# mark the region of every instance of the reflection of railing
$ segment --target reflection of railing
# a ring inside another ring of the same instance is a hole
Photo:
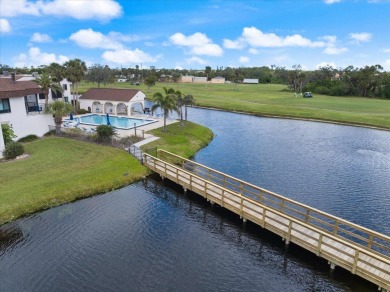
[[[237,214],[245,220],[249,220],[281,236],[287,244],[292,242],[308,250],[329,261],[332,269],[337,265],[376,284],[385,291],[390,291],[390,258],[386,253],[389,249],[390,238],[386,236],[333,216],[270,192],[194,162],[162,150],[158,150],[160,159],[144,153],[144,165],[162,176],[179,184],[186,190],[190,190],[204,197],[209,201],[217,204]],[[358,237],[362,241],[364,232],[369,237],[364,244],[352,241],[346,234],[352,237]],[[326,226],[331,226],[330,231],[322,227],[319,221]],[[344,235],[340,234],[342,229]],[[166,162],[168,157],[170,162]],[[321,215],[322,218],[315,217]]]

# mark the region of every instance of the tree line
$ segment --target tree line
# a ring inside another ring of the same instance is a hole
[[[242,82],[244,78],[258,79],[261,84],[271,83],[276,84],[284,84],[291,90],[298,93],[306,91],[333,96],[355,96],[385,98],[390,98],[390,73],[385,71],[380,65],[365,66],[360,68],[351,66],[344,68],[334,68],[330,66],[325,66],[315,70],[305,70],[299,65],[295,65],[290,68],[276,66],[248,67],[219,67],[212,69],[209,65],[202,70],[189,69],[143,68],[138,66],[126,68],[111,68],[107,65],[95,64],[87,68],[84,62],[78,59],[67,61],[63,66],[56,63],[45,66],[26,68],[12,68],[6,65],[0,65],[0,70],[20,73],[45,72],[51,75],[54,81],[62,77],[66,78],[73,84],[72,92],[77,93],[78,83],[82,80],[97,83],[98,87],[102,84],[114,83],[118,78],[123,78],[127,81],[135,84],[144,83],[150,88],[158,81],[163,82],[179,82],[182,76],[206,77],[210,80],[218,76],[223,77],[228,81],[238,84]]]

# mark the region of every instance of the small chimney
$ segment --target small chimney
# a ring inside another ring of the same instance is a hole
[[[13,72],[12,74],[11,72],[11,77],[13,82],[16,83],[16,79],[15,75],[17,75]]]

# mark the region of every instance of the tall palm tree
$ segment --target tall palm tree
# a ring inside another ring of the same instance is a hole
[[[187,106],[190,106],[195,105],[195,101],[196,101],[192,95],[188,94],[184,96],[183,101],[184,106],[185,110],[185,121],[187,121]]]
[[[76,111],[77,105],[78,88],[78,84],[84,77],[86,70],[87,70],[85,62],[84,62],[79,59],[74,59],[64,63],[64,67],[65,69],[64,74],[68,81],[72,83],[71,88],[72,86],[73,98],[73,103],[74,111]]]
[[[68,103],[62,102],[64,101],[56,101],[52,102],[54,103],[49,104],[48,109],[47,107],[46,112],[53,114],[54,120],[56,127],[56,133],[59,134],[60,132],[62,121],[63,116],[65,116],[69,114],[72,110],[72,106]]]
[[[163,86],[164,94],[157,92],[153,95],[153,99],[154,103],[151,109],[153,113],[157,108],[161,108],[163,112],[164,117],[164,132],[167,132],[166,125],[166,120],[170,112],[174,111],[178,113],[179,115],[179,111],[177,106],[176,97],[175,91],[172,88],[168,89],[164,87]]]
[[[47,73],[44,73],[38,77],[34,80],[32,80],[40,86],[45,97],[45,108],[49,107],[48,106],[48,99],[49,91],[51,90],[57,93],[57,92],[61,92],[62,94],[63,90],[62,87],[57,83],[55,83]]]

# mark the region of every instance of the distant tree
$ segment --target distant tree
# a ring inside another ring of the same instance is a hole
[[[177,106],[176,99],[175,90],[171,88],[169,89],[163,86],[164,94],[157,92],[153,95],[153,101],[154,103],[151,109],[153,113],[157,108],[161,108],[162,112],[163,110],[164,126],[163,131],[167,133],[166,124],[166,120],[170,112],[174,111],[178,113],[179,113],[178,107]]]
[[[157,79],[158,78],[154,75],[149,75],[149,76],[145,78],[144,82],[147,86],[148,87],[148,91],[149,91],[151,87],[155,86]]]
[[[57,83],[55,83],[47,73],[44,73],[38,77],[34,80],[32,81],[34,82],[39,86],[40,86],[45,97],[45,108],[49,107],[48,106],[48,99],[49,91],[51,90],[57,93],[57,92],[61,92],[62,94],[63,90],[62,87]]]
[[[195,100],[193,96],[191,95],[185,95],[183,99],[183,102],[185,110],[185,121],[187,121],[187,106],[190,106],[195,105]]]
[[[64,67],[57,63],[53,62],[48,66],[46,67],[46,71],[50,76],[54,82],[59,83],[63,80],[64,76]]]
[[[173,82],[175,82],[177,85],[178,88],[178,83],[181,79],[181,74],[177,73],[174,73],[171,78]]]
[[[84,78],[85,72],[87,69],[85,63],[79,59],[72,59],[74,60],[67,61],[64,65],[65,70],[65,74],[64,74],[68,81],[72,83],[73,102],[74,111],[76,111],[77,105],[78,87],[78,83]]]
[[[90,67],[89,68],[87,74],[85,75],[85,79],[90,82],[96,82],[98,85],[99,88],[101,83],[105,84],[110,83],[114,80],[110,77],[113,76],[112,71],[107,65],[105,66],[99,64],[95,64]]]
[[[302,92],[302,90],[306,82],[306,74],[302,69],[301,65],[294,65],[292,66],[293,70],[290,70],[288,74],[289,80],[289,88],[295,92]]]
[[[62,119],[65,116],[69,114],[72,110],[72,106],[68,103],[66,103],[62,101],[57,100],[52,103],[51,102],[46,110],[46,112],[53,114],[54,122],[56,126],[56,133],[59,134],[61,129]]]
[[[207,77],[211,77],[210,76],[212,69],[210,66],[206,66],[205,69],[205,74]]]

